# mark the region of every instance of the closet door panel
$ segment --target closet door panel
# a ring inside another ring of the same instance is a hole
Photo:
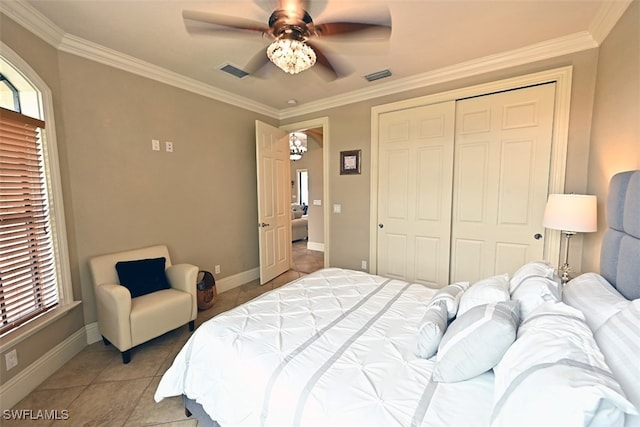
[[[536,86],[477,97],[458,101],[456,106],[455,166],[453,208],[451,268],[454,280],[475,281],[495,274],[512,273],[525,262],[542,259],[543,249],[542,241],[533,237],[541,228],[541,222],[548,191],[549,168],[551,152],[555,93],[555,83]]]
[[[377,273],[385,276],[421,283],[433,282],[445,286],[449,280],[449,268],[453,158],[453,142],[455,102],[454,101],[381,114],[379,122],[378,228]]]

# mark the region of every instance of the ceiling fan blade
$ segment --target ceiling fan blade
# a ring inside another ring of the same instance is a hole
[[[360,23],[352,22],[330,22],[332,23],[316,24],[314,25],[311,31],[314,35],[323,37],[334,36],[347,36],[356,35],[360,38],[372,39],[388,39],[391,34],[391,24],[385,24]]]
[[[265,49],[261,49],[252,57],[244,68],[244,71],[248,72],[251,75],[255,77],[260,77],[261,73],[260,72],[269,62],[269,58],[267,57]]]
[[[314,51],[316,55],[316,64],[321,72],[327,80],[335,80],[350,74],[351,70],[347,69],[346,65],[342,64],[338,66],[336,61],[330,61],[321,48],[316,44],[310,41],[305,41]]]
[[[278,0],[253,0],[253,3],[259,7],[265,12],[268,14],[270,14],[275,10],[279,8],[280,1]]]
[[[187,28],[202,28],[202,24],[210,25],[209,31],[215,31],[220,30],[224,31],[235,30],[240,30],[258,32],[269,34],[270,30],[265,24],[248,19],[241,18],[205,12],[184,10],[183,15]]]

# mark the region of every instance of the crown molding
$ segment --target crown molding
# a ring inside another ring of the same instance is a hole
[[[399,93],[399,92],[417,89],[433,85],[512,67],[598,47],[598,45],[588,31],[585,31],[539,43],[523,48],[497,54],[412,76],[385,83],[381,83],[374,88],[367,88],[286,109],[280,110],[280,119],[289,118],[370,99]]]
[[[605,39],[632,2],[634,0],[617,0],[615,1],[603,3],[594,19],[589,27],[589,31],[592,35],[595,41],[600,45]]]
[[[38,37],[57,49],[65,33],[54,23],[38,11],[23,0],[12,0],[6,1],[4,0],[0,2],[0,12],[4,14]]]
[[[278,118],[278,110],[241,96],[211,86],[166,69],[94,43],[67,33],[63,38],[59,50],[75,55],[154,80],[223,102],[232,105],[274,118]]]

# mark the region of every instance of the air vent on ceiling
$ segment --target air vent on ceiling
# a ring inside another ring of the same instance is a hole
[[[379,71],[364,76],[365,79],[370,82],[384,78],[388,77],[392,75],[391,71],[387,69]]]
[[[226,64],[220,68],[220,70],[236,77],[241,79],[249,75],[249,73],[232,65],[228,64]]]

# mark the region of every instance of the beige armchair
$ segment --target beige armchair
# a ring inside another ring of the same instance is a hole
[[[92,257],[89,262],[94,286],[99,328],[105,344],[113,344],[122,354],[123,363],[129,363],[131,356],[131,348],[188,323],[190,332],[194,330],[197,313],[197,281],[198,267],[188,264],[172,265],[170,259],[167,247],[163,245]],[[132,282],[136,282],[131,275],[132,268],[141,273],[137,277],[149,277],[149,283],[142,283],[132,287]],[[121,283],[119,276],[128,277],[128,283]],[[164,261],[165,274],[162,274],[162,257]],[[151,268],[156,274],[146,274]],[[142,265],[146,266],[147,270],[139,270]],[[165,283],[158,286],[157,279]]]

